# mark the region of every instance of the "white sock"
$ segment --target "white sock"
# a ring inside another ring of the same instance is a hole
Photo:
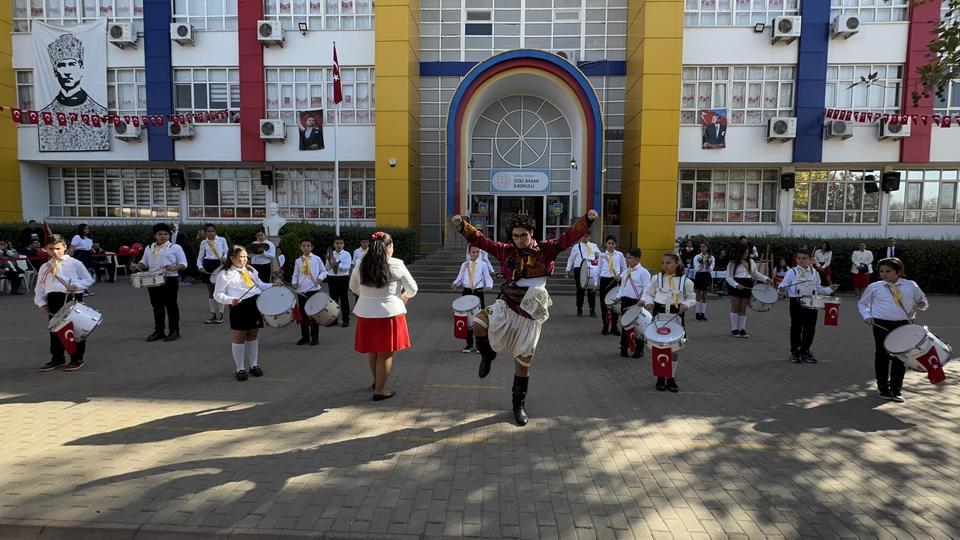
[[[247,359],[248,359],[251,368],[258,366],[258,360],[259,344],[257,339],[252,340],[247,340],[245,346]]]
[[[236,369],[236,371],[244,370],[244,358],[245,344],[237,344],[233,343],[235,344],[231,344],[233,358],[234,358]]]
[[[217,313],[221,315],[224,313],[225,305],[215,301],[217,309]]]
[[[738,314],[736,313],[729,313],[731,329],[733,331],[739,330],[738,323]]]
[[[706,302],[703,302],[701,305],[701,314],[705,315],[706,310],[706,306],[707,306]]]
[[[208,299],[208,302],[211,314],[215,314],[217,309],[217,304],[219,303],[215,300],[211,298],[212,299]]]
[[[737,318],[739,319],[738,324],[739,322],[739,329],[745,331],[746,327],[746,323],[747,317],[746,315],[741,315]]]

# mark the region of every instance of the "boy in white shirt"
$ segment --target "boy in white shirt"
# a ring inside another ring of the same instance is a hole
[[[779,290],[785,290],[790,299],[790,340],[791,362],[796,363],[816,363],[817,359],[812,354],[810,350],[813,340],[818,317],[818,310],[805,307],[801,304],[800,298],[817,294],[831,294],[840,286],[826,287],[822,286],[819,273],[811,265],[811,253],[805,249],[800,249],[796,254],[797,266],[788,271],[779,285]]]
[[[349,327],[350,311],[348,292],[349,288],[349,283],[352,265],[352,258],[350,253],[344,250],[344,239],[336,236],[333,249],[328,252],[328,259],[326,265],[331,298],[339,305],[343,327]],[[335,320],[330,326],[336,325]]]
[[[66,254],[68,244],[61,235],[54,234],[47,239],[46,250],[51,258],[41,266],[35,288],[34,301],[42,313],[48,316],[48,321],[64,306],[70,294],[78,302],[82,301],[84,291],[94,283],[94,279],[89,273],[82,262]],[[71,360],[67,365],[64,358],[65,350],[59,336],[52,331],[48,331],[49,337],[51,360],[41,367],[40,371],[50,371],[66,365],[65,371],[72,371],[82,368],[84,361],[86,340],[75,341],[76,352],[70,354]]]
[[[171,229],[166,223],[159,223],[152,227],[156,242],[145,249],[139,263],[130,263],[131,271],[137,271],[163,269],[164,285],[147,289],[154,316],[154,332],[145,339],[150,342],[163,339],[166,343],[180,339],[180,316],[178,303],[179,271],[186,268],[187,260],[181,246],[170,243]],[[169,334],[165,334],[165,314],[169,320]]]
[[[223,324],[224,305],[214,300],[215,281],[211,277],[225,261],[229,247],[225,238],[218,236],[215,224],[207,223],[203,227],[204,239],[199,241],[197,264],[202,280],[207,285],[208,295],[208,302],[211,314],[205,324]]]
[[[322,259],[318,256],[312,253],[313,245],[311,239],[303,238],[300,243],[301,256],[295,261],[292,278],[292,285],[298,293],[297,300],[301,316],[300,328],[302,337],[296,345],[304,345],[309,342],[312,347],[318,345],[319,326],[313,318],[306,316],[305,305],[309,298],[322,290],[321,284],[327,276]]]
[[[616,250],[617,244],[616,239],[612,236],[608,236],[605,243],[605,251],[599,256],[599,293],[603,318],[602,335],[607,335],[611,333],[618,336],[621,334],[618,327],[618,316],[606,307],[605,299],[607,292],[620,283],[620,276],[628,268],[622,252]]]
[[[638,248],[633,248],[627,251],[626,262],[628,267],[621,276],[620,284],[617,297],[620,301],[620,307],[621,313],[640,302],[644,292],[650,284],[651,274],[639,263],[643,252]],[[627,332],[623,332],[620,342],[620,354],[623,358],[628,356],[628,339]],[[633,358],[641,358],[644,353],[644,342],[641,338],[636,344],[637,348],[633,354]]]
[[[474,246],[469,247],[470,261],[462,263],[458,276],[452,285],[454,288],[463,287],[462,296],[472,295],[479,298],[481,308],[485,308],[485,289],[493,287],[493,283],[489,263],[484,261],[480,257],[480,249]],[[462,353],[479,352],[474,346],[474,337],[472,328],[468,328],[468,332],[466,340],[466,346],[462,349]]]
[[[369,248],[369,239],[365,238],[360,241],[360,247],[354,250],[352,256],[352,269],[357,267],[361,262],[363,257],[367,252]]]
[[[577,316],[582,318],[583,312],[584,295],[586,295],[588,301],[590,317],[597,317],[595,310],[596,298],[596,292],[594,288],[586,289],[581,287],[580,282],[581,266],[584,261],[589,261],[591,270],[597,267],[600,250],[598,246],[590,241],[589,233],[581,237],[579,242],[571,248],[571,252],[567,262],[566,271],[568,276],[573,268],[576,291],[576,296]],[[593,279],[593,274],[589,279]]]

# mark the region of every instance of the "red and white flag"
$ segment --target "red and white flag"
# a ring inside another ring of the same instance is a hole
[[[335,44],[334,42],[333,57],[333,69],[332,67],[333,78],[334,104],[340,104],[343,100],[342,83],[341,85],[340,68]]]
[[[69,322],[61,328],[57,333],[57,335],[63,345],[64,349],[68,355],[74,355],[77,350],[73,322]]]
[[[468,316],[464,315],[454,315],[454,337],[457,339],[466,339],[468,336],[468,326],[469,320]]]
[[[938,350],[933,346],[929,351],[922,356],[917,358],[916,360],[927,369],[928,380],[933,384],[937,384],[945,380],[946,376],[943,370],[941,359],[940,361]]]
[[[668,348],[663,349],[656,347],[651,347],[651,350],[653,374],[656,377],[661,377],[668,378],[673,377],[673,365],[672,350]]]
[[[833,326],[837,326],[839,321],[839,304],[835,303],[824,303],[824,325]]]

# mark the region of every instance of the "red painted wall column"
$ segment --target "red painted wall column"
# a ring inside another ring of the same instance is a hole
[[[928,2],[912,4],[910,10],[910,19],[907,54],[904,77],[903,109],[905,114],[933,115],[933,97],[922,98],[914,105],[912,93],[921,91],[922,85],[916,69],[928,62],[930,53],[927,47],[936,37],[935,32],[939,25],[941,1],[933,0]],[[901,163],[927,163],[930,158],[932,122],[925,125],[921,121],[911,126],[911,136],[901,140]]]
[[[239,0],[238,5],[239,76],[240,82],[241,156],[242,161],[265,161],[265,143],[259,136],[259,120],[265,117],[265,92],[263,48],[257,37],[257,22],[263,18],[263,0]]]

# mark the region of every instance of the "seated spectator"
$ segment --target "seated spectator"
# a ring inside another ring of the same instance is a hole
[[[101,282],[102,276],[106,273],[108,278],[108,282],[114,283],[116,279],[116,267],[112,258],[107,255],[98,242],[94,242],[91,251],[92,266],[95,271],[97,283]]]
[[[38,240],[33,240],[27,249],[23,250],[21,253],[29,259],[28,261],[30,265],[35,271],[39,272],[40,267],[49,259],[49,253],[43,248],[42,243]]]
[[[21,256],[10,244],[5,241],[0,241],[0,275],[10,281],[12,295],[21,295],[25,294],[23,290],[23,270],[20,269],[16,262]]]

